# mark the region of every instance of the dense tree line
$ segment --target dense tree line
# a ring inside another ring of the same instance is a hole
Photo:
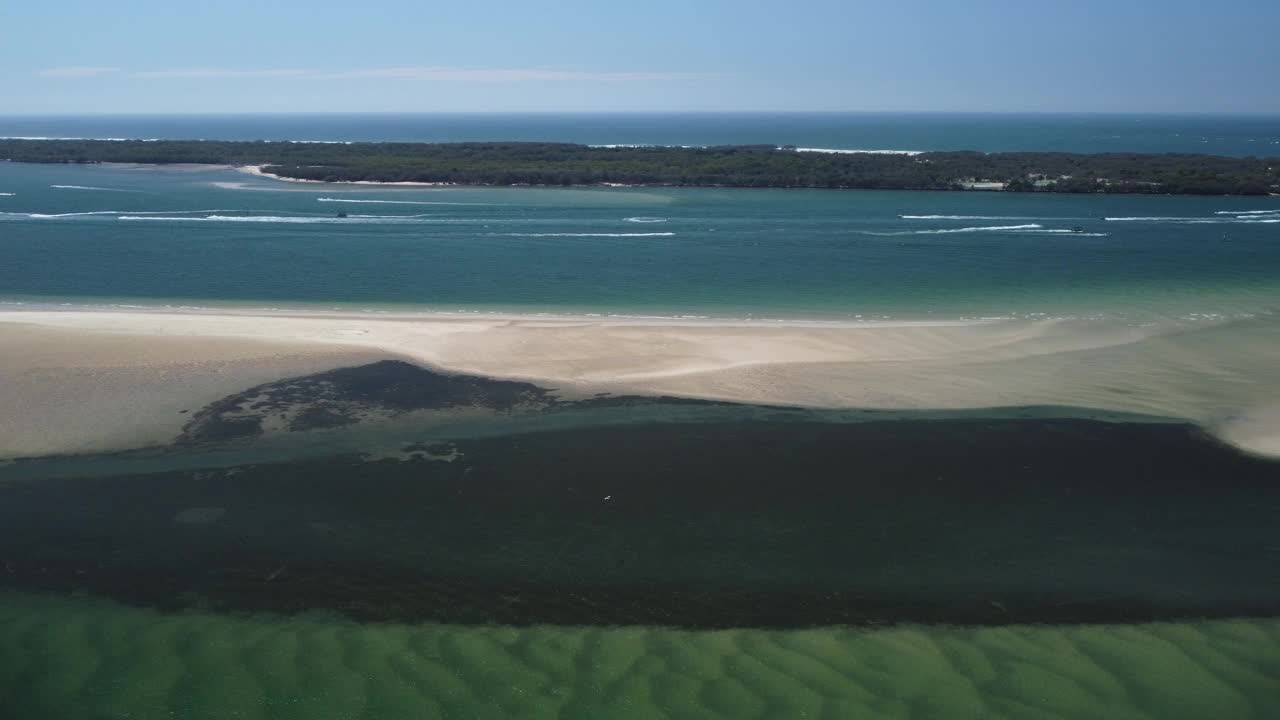
[[[1208,194],[1263,194],[1280,191],[1280,158],[1236,158],[1206,155],[1114,153],[1109,154],[936,152],[915,155],[811,153],[770,146],[730,146],[703,148],[629,147],[608,148],[556,143],[362,143],[340,144],[272,142],[186,141],[0,140],[0,158],[24,162],[57,163],[123,163],[263,165],[266,172],[292,178],[326,181],[436,182],[481,185],[592,185],[611,183],[642,185],[959,190],[977,182],[1002,182],[1012,191]]]

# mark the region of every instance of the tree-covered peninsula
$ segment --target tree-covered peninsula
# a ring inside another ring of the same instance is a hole
[[[944,190],[983,189],[1031,192],[1260,195],[1280,192],[1280,158],[1241,158],[1186,154],[1006,152],[930,152],[911,155],[901,154],[807,152],[784,146],[656,147],[601,147],[554,143],[307,143],[250,141],[35,140],[0,139],[0,160],[40,163],[124,163],[254,165],[283,178],[335,182],[417,182],[507,186],[512,185],[568,186],[609,184],[674,186]]]

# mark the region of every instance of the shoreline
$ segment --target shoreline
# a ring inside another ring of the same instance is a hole
[[[1280,197],[1280,192],[1252,193],[1157,192],[1127,190],[1089,191],[1055,190],[1010,191],[1006,182],[959,182],[953,187],[868,187],[846,186],[774,185],[753,186],[719,183],[703,183],[689,184],[662,182],[636,183],[605,181],[590,183],[493,183],[345,180],[320,180],[290,177],[263,171],[267,164],[245,165],[221,163],[102,161],[91,161],[77,164],[109,166],[124,169],[161,169],[180,170],[223,169],[274,181],[329,186],[353,186],[430,189],[451,188],[514,188],[567,189],[596,188],[622,189],[697,188],[723,190],[760,190],[819,191],[984,193],[1005,192],[1027,195],[1093,195],[1187,197]],[[796,149],[795,152],[834,155],[879,155],[910,157],[929,151],[885,151]],[[40,165],[48,163],[22,160],[0,159],[4,162]]]
[[[212,165],[208,167],[232,169],[248,175],[286,182],[318,184],[325,185],[358,185],[400,187],[454,187],[460,185],[456,183],[440,182],[412,182],[408,181],[396,182],[361,181],[327,181],[298,178],[293,178],[265,172],[261,169],[267,165],[250,165],[238,166]],[[154,167],[166,167],[166,164],[154,163],[140,163],[136,165],[142,165]]]
[[[128,303],[95,303],[77,304],[48,301],[9,301],[0,301],[0,323],[10,313],[19,316],[26,313],[132,313],[154,315],[166,314],[259,317],[341,319],[368,319],[402,321],[464,321],[543,322],[577,324],[592,323],[643,326],[773,327],[854,328],[881,327],[947,327],[1019,320],[1050,320],[1083,319],[1091,316],[1052,316],[1042,313],[1022,315],[943,318],[932,319],[880,316],[828,319],[809,317],[757,317],[697,315],[649,315],[620,313],[484,310],[442,310],[399,306],[390,308],[350,307],[323,307],[247,305],[148,305]]]
[[[978,411],[986,408],[1057,406],[1186,420],[1240,449],[1264,455],[1280,455],[1280,381],[1270,361],[1273,319],[1183,321],[1151,326],[1104,320],[1027,319],[998,321],[825,323],[400,314],[169,310],[0,310],[0,373],[22,372],[21,382],[6,384],[23,399],[0,413],[0,426],[46,428],[46,455],[121,436],[120,403],[123,396],[140,429],[133,434],[151,444],[163,443],[176,433],[178,408],[195,412],[201,405],[257,384],[303,374],[305,369],[354,365],[379,359],[400,359],[445,372],[527,382],[568,392],[661,395],[754,404],[829,409]],[[56,395],[72,378],[89,405],[69,391]],[[30,429],[21,434],[30,440],[42,434]],[[16,455],[12,441],[0,456]],[[201,346],[217,351],[206,359]]]
[[[1280,189],[1274,158],[1214,156],[1205,154],[1004,152],[880,150],[872,151],[773,144],[707,147],[628,147],[536,142],[398,143],[392,155],[373,143],[286,145],[240,141],[202,140],[167,140],[161,141],[0,139],[0,157],[10,162],[55,163],[136,163],[236,165],[245,173],[292,182],[327,182],[374,186],[445,187],[456,185],[500,187],[702,187],[938,190],[942,191],[999,190],[1024,193],[1229,195],[1266,196]]]

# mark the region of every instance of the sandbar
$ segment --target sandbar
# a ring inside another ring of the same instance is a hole
[[[629,392],[808,407],[928,410],[1064,405],[1087,411],[1129,413],[1194,422],[1248,451],[1280,456],[1280,324],[1270,317],[1149,323],[1081,319],[839,323],[446,315],[442,314],[221,310],[56,310],[0,310],[0,456],[75,452],[167,442],[181,426],[179,412],[262,382],[379,359],[396,358],[447,371],[526,381],[574,392]]]

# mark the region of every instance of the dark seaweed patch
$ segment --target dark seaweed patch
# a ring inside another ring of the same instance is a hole
[[[1241,454],[1185,425],[1042,419],[869,420],[863,423],[745,420],[590,427],[408,446],[414,462],[363,462],[353,456],[206,470],[0,483],[0,587],[92,593],[153,607],[285,612],[332,610],[361,620],[432,620],[461,623],[665,624],[692,627],[777,626],[922,622],[956,623],[1121,622],[1280,614],[1276,548],[1280,548],[1280,464]]]

